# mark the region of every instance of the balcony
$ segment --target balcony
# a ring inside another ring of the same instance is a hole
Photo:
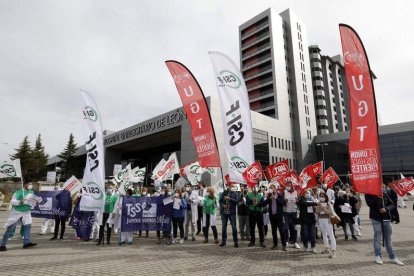
[[[251,28],[247,29],[246,30],[242,35],[241,33],[241,39],[243,40],[259,32],[264,29],[269,27],[269,25],[268,21],[264,21],[266,22],[260,24],[256,26],[252,26]]]

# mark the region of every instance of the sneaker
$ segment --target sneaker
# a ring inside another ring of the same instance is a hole
[[[315,247],[311,249],[313,251],[311,252],[315,254],[318,253],[318,252],[316,248],[317,247]]]
[[[294,248],[298,249],[302,248],[297,244],[299,243],[294,243]]]
[[[178,241],[175,239],[174,239],[172,240],[172,244],[174,244]]]
[[[358,233],[357,236],[361,237],[363,235],[360,233]]]
[[[0,246],[0,251],[7,251],[7,247],[5,246]]]
[[[324,248],[326,249],[322,251],[321,254],[329,254],[329,249],[328,248]]]
[[[404,266],[404,263],[403,263],[399,260],[396,258],[392,259],[391,258],[391,262],[398,265],[403,266]]]
[[[33,243],[29,242],[29,243],[23,245],[24,250],[25,249],[36,246],[37,244],[38,243]]]
[[[184,239],[180,239],[179,243],[182,244],[184,243]]]
[[[330,254],[329,258],[336,258],[336,254],[335,250],[332,250],[331,254]]]
[[[132,241],[128,241],[127,244],[129,245],[133,245],[133,242]]]
[[[375,262],[378,264],[383,265],[383,262],[381,256],[376,256],[375,258]]]

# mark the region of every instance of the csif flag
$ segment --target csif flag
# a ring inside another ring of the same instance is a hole
[[[408,193],[414,190],[414,179],[411,177],[407,177],[409,178],[405,178],[397,180],[396,180],[389,184],[390,188],[394,190],[400,197],[403,197]]]
[[[222,53],[218,52],[209,52],[214,71],[218,89],[218,93],[220,100],[222,118],[224,135],[224,141],[226,154],[228,158],[229,164],[228,172],[231,180],[236,182],[245,183],[242,174],[255,160],[254,155],[252,129],[249,101],[246,86],[243,78],[239,70],[233,61],[228,57]]]
[[[131,170],[132,183],[133,182],[135,183],[140,182],[144,182],[145,179],[146,167],[141,168],[138,166]]]
[[[259,161],[256,161],[251,165],[244,171],[242,175],[245,180],[247,185],[252,188],[257,185],[259,181],[265,178],[264,172]]]
[[[104,184],[105,178],[104,156],[103,133],[102,128],[101,115],[94,99],[88,92],[81,90],[84,101],[82,113],[83,112],[84,131],[86,152],[86,166],[83,177],[82,184],[82,191],[83,191],[79,206],[80,211],[92,211],[103,212],[105,204],[105,196],[104,192],[105,188]]]
[[[198,161],[194,162],[189,164],[190,165],[185,166],[183,170],[184,170],[185,174],[192,185],[197,185],[199,181],[200,182],[202,174],[206,171],[203,167],[201,167]]]
[[[319,161],[321,162],[318,162],[312,165],[314,175],[316,176],[317,175],[322,175],[323,173],[323,161]]]
[[[288,174],[290,170],[288,165],[288,161],[287,159],[280,162],[272,164],[267,167],[266,168],[266,172],[269,179],[273,179],[275,177],[282,176]]]
[[[319,182],[327,184],[328,188],[334,187],[333,186],[339,179],[339,177],[334,170],[330,167],[324,173],[319,179]]]
[[[349,154],[353,186],[356,192],[380,196],[382,195],[382,171],[380,159],[378,136],[378,128],[376,107],[374,90],[369,62],[363,45],[357,33],[349,25],[340,24],[339,27],[341,38],[346,79],[349,90],[350,105],[350,127]]]
[[[21,178],[22,176],[20,163],[20,159],[15,159],[11,161],[5,161],[1,164],[0,165],[0,178],[13,178],[11,177]]]
[[[192,140],[196,150],[199,164],[203,167],[220,167],[220,160],[215,135],[206,101],[203,93],[197,81],[189,70],[182,64],[176,61],[166,61],[166,64],[172,76],[176,86],[189,122],[192,130]]]

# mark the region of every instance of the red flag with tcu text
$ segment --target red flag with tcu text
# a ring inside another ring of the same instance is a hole
[[[302,171],[300,175],[302,182],[302,188],[304,189],[308,189],[314,187],[315,187],[318,185],[316,179],[313,168],[313,165],[307,165]]]
[[[206,101],[202,91],[197,81],[188,69],[182,64],[176,61],[166,61],[166,64],[174,80],[190,125],[192,130],[192,138],[196,151],[199,163],[203,167],[220,167],[220,160],[215,135]]]
[[[389,184],[390,188],[394,190],[400,197],[404,197],[407,193],[413,191],[414,189],[414,181],[413,177],[408,177],[410,178],[405,178],[393,181],[393,182]]]
[[[323,161],[319,161],[321,162],[318,162],[312,165],[314,175],[316,176],[317,175],[322,175],[323,173]]]
[[[284,175],[288,174],[290,170],[288,165],[288,161],[287,159],[280,162],[272,164],[267,167],[266,168],[266,172],[269,179],[273,179],[275,177]]]
[[[259,161],[256,161],[251,165],[244,171],[242,175],[245,180],[246,180],[246,184],[251,188],[257,185],[259,181],[265,178],[265,176],[263,170]]]
[[[349,25],[339,24],[343,52],[345,72],[349,92],[350,104],[350,129],[349,154],[353,186],[356,192],[380,196],[382,195],[382,171],[380,159],[378,136],[378,129],[375,98],[371,72],[367,56],[363,45],[357,33]]]
[[[330,167],[324,173],[319,179],[319,182],[327,184],[328,188],[334,187],[333,186],[339,179],[339,177],[334,170]]]

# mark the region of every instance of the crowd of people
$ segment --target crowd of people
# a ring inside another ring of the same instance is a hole
[[[95,224],[87,241],[95,239],[97,245],[104,245],[106,232],[106,244],[111,245],[111,232],[120,232],[119,245],[133,244],[134,233],[142,237],[142,231],[132,232],[124,232],[120,227],[120,217],[122,213],[122,201],[129,197],[145,197],[156,196],[171,197],[177,201],[177,208],[173,208],[171,227],[156,232],[158,245],[164,240],[167,245],[189,241],[196,242],[197,236],[203,235],[203,243],[209,243],[211,227],[214,243],[222,247],[226,246],[228,242],[227,227],[229,223],[234,247],[240,247],[239,240],[248,241],[248,247],[256,246],[256,234],[258,234],[259,246],[266,249],[265,239],[270,223],[271,231],[271,249],[291,250],[301,250],[315,254],[319,252],[316,246],[316,240],[322,237],[323,245],[321,252],[334,259],[337,255],[337,231],[341,227],[346,241],[351,236],[353,242],[358,242],[358,236],[362,236],[359,214],[362,203],[362,197],[353,190],[351,185],[347,184],[330,188],[324,183],[303,192],[289,181],[283,189],[274,185],[267,187],[242,187],[240,192],[234,184],[229,184],[224,191],[217,194],[214,187],[207,187],[201,182],[195,186],[188,184],[183,188],[173,189],[169,184],[154,190],[150,194],[146,187],[139,189],[140,192],[129,189],[124,196],[120,195],[113,184],[106,184],[105,212],[95,214]],[[397,206],[397,197],[394,191],[384,186],[383,198],[365,194],[365,199],[370,210],[369,214],[374,230],[374,250],[376,263],[382,264],[381,243],[383,238],[389,258],[394,264],[405,265],[396,258],[391,241],[392,229],[391,221],[399,222]],[[24,188],[14,193],[10,202],[13,206],[7,224],[7,228],[0,247],[0,251],[7,251],[6,243],[12,236],[18,224],[23,224],[23,248],[30,248],[37,244],[30,241],[31,222],[30,207],[27,203],[25,194],[33,194],[31,184],[25,183]],[[64,204],[69,210],[62,216],[55,216],[52,241],[58,239],[59,226],[61,230],[59,240],[64,238],[65,226],[72,208],[72,201],[68,192],[63,191],[55,196],[59,202],[70,201],[70,205]],[[218,213],[222,223],[221,241],[217,229],[217,217]],[[46,233],[45,226],[45,219],[41,233]],[[80,192],[73,205],[81,198]],[[149,237],[149,231],[145,231],[145,237]],[[76,239],[80,239],[78,235],[75,230]]]

